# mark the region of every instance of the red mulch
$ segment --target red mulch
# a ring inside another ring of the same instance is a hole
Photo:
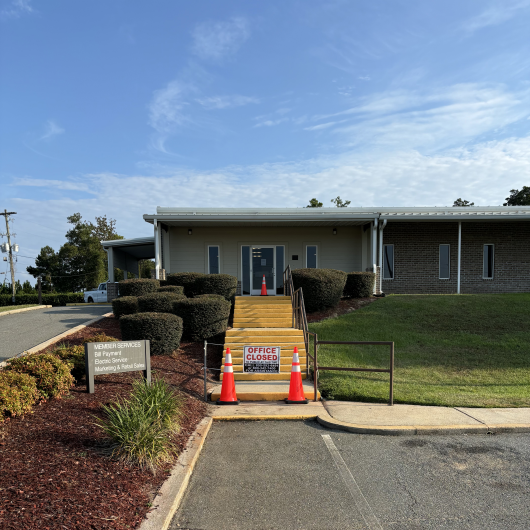
[[[87,394],[85,384],[77,384],[68,395],[60,399],[54,399],[35,408],[34,413],[5,423],[0,429],[0,528],[23,530],[44,529],[48,530],[79,529],[134,529],[143,519],[156,493],[169,474],[172,464],[168,464],[153,476],[152,472],[123,464],[110,458],[104,450],[105,438],[101,430],[94,425],[94,416],[101,414],[101,405],[130,394],[132,380],[142,374],[133,372],[95,376],[95,394]],[[203,400],[203,345],[194,343],[183,343],[178,351],[171,356],[152,356],[151,361],[152,372],[178,388],[185,395],[185,416],[181,423],[181,430],[173,439],[180,452],[198,423],[206,414],[206,406]],[[103,332],[121,340],[121,335],[117,321],[111,316],[67,338],[69,344],[81,344],[84,337]],[[211,347],[208,364],[218,363],[223,352]]]
[[[338,316],[352,312],[376,301],[379,298],[373,297],[368,298],[359,298],[341,299],[338,307],[332,308],[318,312],[307,314],[307,319],[308,323],[317,322],[329,318],[334,318]]]

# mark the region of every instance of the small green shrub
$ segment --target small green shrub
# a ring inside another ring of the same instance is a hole
[[[226,300],[224,296],[219,294],[199,294],[201,295],[197,295],[193,298],[207,298],[221,300]]]
[[[21,416],[27,413],[31,412],[33,404],[38,400],[40,395],[36,383],[35,378],[28,374],[11,371],[0,371],[0,424],[4,422],[6,417],[12,417]]]
[[[133,391],[129,400],[118,400],[113,404],[103,406],[106,418],[97,420],[96,424],[109,436],[114,443],[113,454],[121,460],[144,468],[148,467],[154,472],[159,465],[170,460],[175,448],[171,441],[171,435],[179,430],[179,419],[182,413],[183,401],[163,380],[155,381],[150,385],[143,381],[134,381],[133,386]]]
[[[54,355],[58,357],[64,362],[70,365],[71,369],[71,373],[76,380],[80,380],[85,374],[85,350],[83,345],[72,346],[65,344],[60,346],[51,352]]]
[[[113,312],[116,318],[120,318],[124,315],[134,314],[138,312],[138,297],[134,296],[125,296],[112,300],[112,304]]]
[[[109,336],[104,333],[100,333],[90,337],[86,338],[83,340],[83,344],[87,343],[100,342],[117,342],[120,340],[114,337],[110,336]]]
[[[133,279],[123,280],[119,282],[119,289],[120,297],[127,296],[141,296],[147,294],[156,292],[160,285],[159,280],[153,279],[147,279],[142,278],[138,279]]]
[[[149,340],[151,354],[156,355],[170,354],[179,347],[183,329],[183,324],[182,319],[175,315],[170,313],[164,313],[149,312],[145,313],[139,313],[132,315],[126,315],[120,318],[119,322],[123,340]]]
[[[227,329],[231,306],[229,301],[211,297],[198,297],[196,298],[181,300],[174,303],[173,308],[175,314],[182,318],[184,329],[184,337],[193,341],[200,341],[211,337],[223,332]]]
[[[374,272],[353,272],[347,274],[346,284],[343,293],[343,297],[356,298],[364,298],[372,296],[375,284],[376,276]]]
[[[296,269],[292,271],[293,282],[295,290],[302,287],[305,306],[307,312],[314,312],[327,308],[337,306],[342,296],[347,277],[346,273],[342,271],[331,269],[309,269]]]
[[[234,300],[237,287],[237,278],[227,274],[208,274],[198,277],[195,281],[195,289],[197,294],[217,294],[221,295],[228,300]]]
[[[184,295],[184,287],[182,286],[173,285],[170,285],[166,286],[162,286],[156,290],[160,293],[162,292],[166,293],[169,292],[171,293]]]
[[[33,354],[8,360],[8,364],[5,370],[11,370],[21,373],[25,373],[35,378],[37,387],[43,399],[47,399],[60,396],[68,392],[74,383],[74,379],[71,373],[72,365],[63,361],[57,356],[50,354]]]
[[[196,282],[198,278],[199,278],[205,275],[203,273],[187,272],[183,272],[181,273],[175,273],[167,275],[167,284],[173,286],[182,286],[184,289],[184,294],[188,297],[192,297],[198,294],[203,294],[197,290]]]
[[[139,312],[149,312],[172,313],[173,303],[178,300],[186,298],[183,294],[179,294],[168,292],[164,292],[162,293],[154,293],[138,297],[138,302]]]

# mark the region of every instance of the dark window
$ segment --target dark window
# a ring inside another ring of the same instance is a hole
[[[250,295],[250,246],[242,246],[242,295]]]
[[[209,260],[209,274],[219,274],[219,246],[208,246]]]
[[[439,248],[440,249],[439,254],[439,279],[450,279],[450,245],[446,244],[442,244]]]
[[[276,294],[283,295],[283,274],[285,266],[284,263],[284,246],[276,246]]]
[[[494,244],[485,244],[483,254],[483,278],[488,279],[492,279],[494,274]]]
[[[394,245],[384,245],[383,268],[383,279],[394,279]]]
[[[306,249],[306,267],[309,268],[317,268],[317,246],[307,246]]]

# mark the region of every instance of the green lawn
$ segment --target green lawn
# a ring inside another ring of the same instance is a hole
[[[401,403],[453,406],[484,407],[519,407],[530,406],[530,293],[499,295],[393,295],[378,300],[368,306],[349,314],[309,325],[310,331],[317,333],[320,340],[355,341],[395,341],[394,402]],[[388,400],[388,374],[353,372],[320,372],[319,387],[325,397],[340,400],[383,402]],[[319,365],[382,368],[388,367],[389,347],[321,345],[319,349]]]
[[[31,307],[38,305],[39,304],[27,304],[25,305],[20,305],[4,306],[0,307],[0,312],[4,312],[13,310],[26,308]]]

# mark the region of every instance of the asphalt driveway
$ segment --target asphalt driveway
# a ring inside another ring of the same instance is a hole
[[[210,530],[239,529],[381,529],[408,530],[431,529],[486,529],[527,530],[530,518],[530,434],[424,436],[397,437],[361,435],[327,430],[314,422],[263,421],[259,422],[216,422],[212,427],[181,505],[170,526],[171,530],[194,529]]]
[[[110,306],[102,306],[88,305],[86,306],[58,307],[23,312],[0,317],[0,362],[1,362],[56,336],[70,329],[113,310]]]

